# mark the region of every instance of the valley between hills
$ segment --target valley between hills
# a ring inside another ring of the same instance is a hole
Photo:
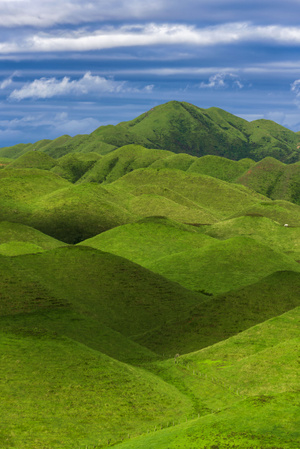
[[[299,375],[300,317],[300,135],[268,120],[246,121],[218,108],[202,109],[187,103],[174,101],[156,107],[129,122],[100,127],[89,135],[68,136],[0,149],[0,447],[4,449],[90,449],[95,448],[140,449],[300,449]]]

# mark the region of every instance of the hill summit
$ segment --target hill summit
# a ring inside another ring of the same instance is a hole
[[[100,154],[106,154],[122,146],[130,144],[137,144],[147,148],[151,148],[166,150],[176,153],[184,153],[194,156],[215,155],[237,160],[248,158],[258,161],[266,157],[272,157],[286,163],[293,163],[300,160],[300,135],[271,121],[263,119],[249,122],[218,108],[203,109],[186,102],[172,101],[155,107],[132,120],[114,125],[101,126],[89,135],[63,136],[52,141],[44,140],[31,144],[19,144],[15,146],[0,149],[0,157],[18,157],[31,150],[38,149],[55,158],[74,152],[96,152]]]

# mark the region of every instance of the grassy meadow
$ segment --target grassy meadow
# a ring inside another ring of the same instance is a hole
[[[299,135],[270,121],[258,120],[250,123],[217,108],[201,109],[187,103],[171,102],[156,107],[131,121],[99,128],[89,135],[68,136],[0,149],[0,447],[6,449],[215,449],[298,449],[300,445],[299,379],[300,309],[300,226]]]

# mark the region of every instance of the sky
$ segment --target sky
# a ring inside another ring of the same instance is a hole
[[[218,107],[250,121],[261,118],[273,120],[294,131],[300,131],[300,0],[252,0],[248,2],[241,0],[45,0],[0,0],[0,147],[58,137],[62,135],[88,134],[100,126],[130,120],[157,105],[173,100],[186,101],[202,108]]]

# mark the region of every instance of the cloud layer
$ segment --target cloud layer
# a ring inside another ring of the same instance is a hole
[[[105,27],[95,30],[78,29],[74,31],[70,30],[38,33],[32,33],[19,41],[15,38],[0,42],[0,53],[5,54],[11,53],[62,52],[82,52],[116,48],[167,45],[188,45],[201,47],[230,44],[234,45],[245,42],[258,42],[300,46],[300,27],[290,27],[277,25],[267,26],[259,26],[244,22],[240,22],[200,28],[193,25],[179,24],[162,24],[124,25],[120,27]]]

